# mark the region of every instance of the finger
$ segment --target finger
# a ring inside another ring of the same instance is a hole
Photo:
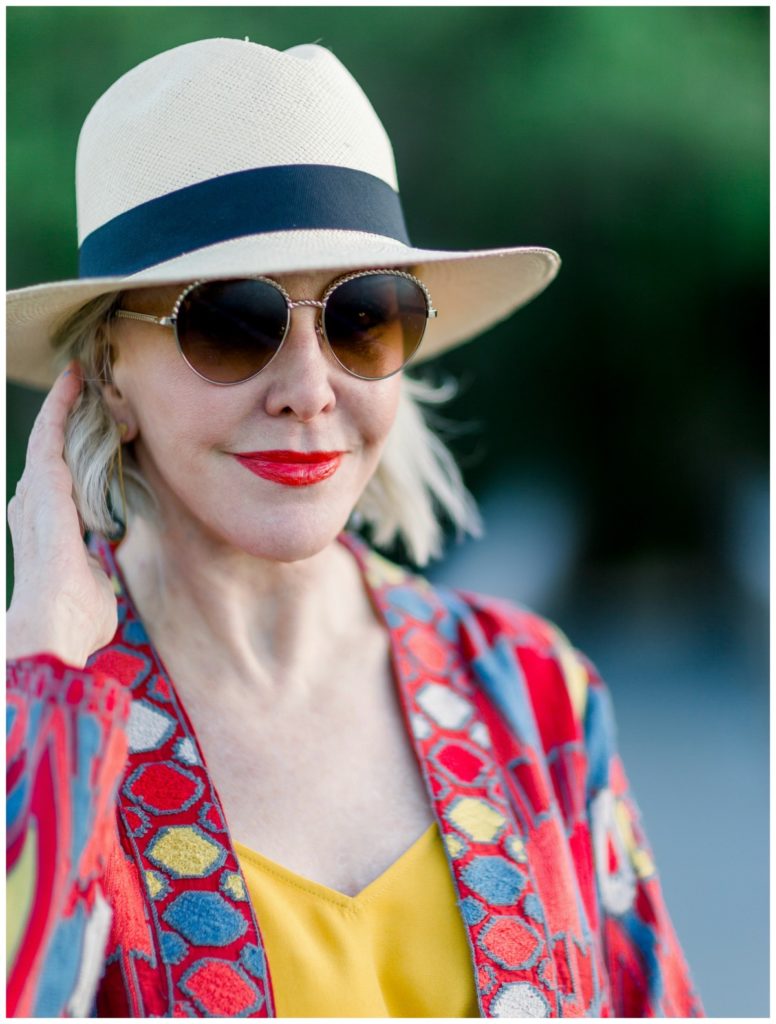
[[[18,497],[13,496],[7,506],[7,520],[15,558],[18,550],[23,531],[23,506]]]
[[[65,427],[67,416],[82,388],[82,380],[75,360],[57,378],[43,403],[33,426],[28,445],[28,455],[36,459],[60,458],[64,447]]]
[[[9,526],[13,532],[16,524],[20,521],[28,488],[29,474],[26,468],[18,482],[15,491],[7,505],[7,513]]]
[[[12,534],[15,530],[18,519],[20,508],[20,502],[18,497],[14,495],[9,502],[7,508],[7,521]]]

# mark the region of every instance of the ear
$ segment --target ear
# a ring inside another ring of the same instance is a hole
[[[132,441],[138,434],[137,421],[129,402],[114,382],[107,382],[99,385],[103,400],[110,414],[119,426],[122,436],[122,442]]]

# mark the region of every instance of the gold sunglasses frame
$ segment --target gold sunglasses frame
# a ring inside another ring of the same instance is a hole
[[[271,278],[262,275],[232,280],[259,280],[271,285],[281,294],[285,301],[288,312],[284,334],[275,352],[267,363],[250,376],[237,381],[219,382],[206,377],[189,362],[181,347],[177,329],[177,318],[182,303],[190,292],[201,285],[219,279],[199,279],[186,286],[178,297],[170,315],[161,317],[123,309],[114,310],[113,317],[150,323],[173,329],[178,350],[186,365],[200,378],[216,386],[228,387],[246,383],[256,377],[275,360],[282,348],[291,327],[291,311],[296,307],[311,306],[321,310],[316,322],[316,332],[320,342],[325,344],[337,364],[350,375],[362,380],[373,381],[385,380],[404,369],[420,348],[429,320],[437,316],[438,312],[434,307],[427,287],[421,280],[411,273],[390,268],[354,272],[336,279],[329,284],[320,299],[292,299],[283,286]],[[325,331],[324,312],[328,299],[337,288],[355,279],[377,275],[388,275],[409,279],[419,286],[426,300],[426,323],[416,346],[406,361],[396,370],[382,377],[365,377],[356,373],[343,364],[334,351]]]

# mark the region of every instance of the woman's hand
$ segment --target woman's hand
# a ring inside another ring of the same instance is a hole
[[[14,591],[7,617],[7,655],[10,659],[48,651],[69,664],[82,668],[89,656],[112,639],[117,625],[117,605],[111,582],[84,544],[80,518],[73,497],[73,479],[63,456],[66,419],[83,387],[76,362],[59,376],[44,401],[30,435],[24,471],[7,511],[14,552]]]

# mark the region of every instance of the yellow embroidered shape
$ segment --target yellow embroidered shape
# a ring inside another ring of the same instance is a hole
[[[451,858],[455,859],[465,853],[467,848],[464,842],[459,837],[452,834],[448,834],[444,836],[444,841],[449,854]]]
[[[513,836],[508,838],[505,844],[508,851],[515,861],[522,863],[527,862],[527,855],[524,842],[520,837]]]
[[[504,816],[484,800],[470,797],[463,797],[449,810],[446,816],[459,830],[472,839],[479,842],[488,842],[493,840],[505,826],[506,820]]]
[[[178,877],[203,877],[209,874],[225,860],[225,852],[219,845],[192,826],[170,826],[154,840],[147,852],[149,859]]]
[[[157,872],[150,870],[145,870],[145,876],[148,890],[152,898],[156,899],[159,894],[164,890],[165,884]]]
[[[623,839],[632,864],[638,876],[643,879],[647,879],[655,873],[656,869],[654,862],[646,849],[638,845],[634,831],[630,813],[626,804],[622,799],[617,799],[615,806],[615,817],[620,834]]]
[[[234,872],[225,872],[222,877],[221,884],[222,890],[235,899],[241,901],[247,899],[247,894],[242,880],[238,874]]]
[[[375,588],[385,584],[398,585],[404,582],[407,578],[407,572],[376,553],[370,551],[366,559],[365,572],[368,583]]]

